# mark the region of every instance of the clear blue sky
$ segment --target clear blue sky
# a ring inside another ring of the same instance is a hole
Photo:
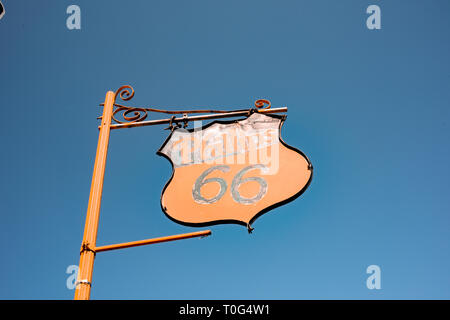
[[[302,197],[256,220],[254,233],[249,235],[244,227],[236,225],[212,226],[213,236],[97,254],[94,271],[92,299],[304,299],[371,299],[450,298],[450,167],[450,5],[449,1],[355,1],[23,1],[2,0],[7,11],[0,23],[0,99],[1,115],[0,200],[1,299],[72,299],[74,292],[66,288],[66,267],[78,262],[97,140],[99,108],[106,92],[127,83],[133,85],[137,94],[130,104],[160,107],[248,107],[258,98],[269,98],[274,106],[288,106],[288,118],[281,134],[286,142],[306,152],[315,167],[313,183]],[[98,237],[100,245],[201,230],[178,225],[166,218],[159,207],[160,193],[172,170],[169,161],[155,154],[167,135],[161,126],[112,131]],[[382,30],[366,29],[366,8],[373,3],[381,6]],[[82,30],[66,29],[66,7],[73,3],[81,7]],[[373,264],[381,266],[381,290],[366,289],[366,267]]]

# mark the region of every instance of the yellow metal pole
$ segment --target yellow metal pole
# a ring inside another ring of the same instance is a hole
[[[109,90],[106,95],[103,112],[95,161],[91,186],[87,212],[83,240],[80,253],[80,258],[77,282],[74,299],[77,300],[89,300],[90,294],[95,253],[96,242],[101,202],[103,184],[109,139],[111,121],[115,100],[115,93]]]

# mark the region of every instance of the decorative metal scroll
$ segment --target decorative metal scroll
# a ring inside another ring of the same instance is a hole
[[[209,113],[224,114],[239,111],[249,111],[253,109],[241,109],[229,111],[225,110],[202,109],[186,110],[166,110],[153,108],[128,106],[117,103],[117,100],[120,99],[125,102],[131,100],[134,96],[135,92],[132,86],[128,85],[124,85],[115,92],[115,101],[114,106],[115,108],[112,115],[112,120],[118,124],[142,122],[148,118],[150,112],[168,114],[172,115],[181,114],[185,115],[190,114],[205,114]],[[255,110],[265,110],[270,109],[271,105],[270,101],[265,99],[260,99],[255,101]]]

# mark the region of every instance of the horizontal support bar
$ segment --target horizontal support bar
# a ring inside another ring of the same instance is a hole
[[[208,236],[212,234],[211,230],[206,230],[197,232],[162,237],[143,240],[124,243],[96,247],[93,252],[99,252],[113,250],[126,248],[139,246],[158,243],[192,238],[197,237],[204,237]]]
[[[249,110],[241,111],[230,112],[219,114],[202,115],[198,116],[179,117],[172,120],[172,123],[182,123],[185,121],[208,120],[224,118],[232,117],[245,116],[249,114]],[[116,129],[136,127],[156,125],[165,124],[169,124],[171,121],[170,117],[169,119],[161,119],[145,121],[138,122],[134,122],[118,124],[112,124],[110,127],[111,130]],[[287,112],[287,107],[283,107],[279,108],[267,109],[258,110],[257,113],[262,113],[266,114],[275,113],[280,113]]]

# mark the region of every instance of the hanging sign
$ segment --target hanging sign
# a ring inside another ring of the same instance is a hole
[[[280,132],[285,116],[263,114],[256,112],[241,120],[231,121],[215,121],[202,127],[195,123],[193,130],[177,129],[172,132],[158,152],[172,163],[173,169],[172,177],[164,187],[161,198],[161,207],[165,214],[175,222],[191,226],[201,226],[225,223],[235,223],[245,225],[251,233],[251,224],[258,217],[269,210],[293,200],[302,194],[310,183],[312,176],[312,166],[306,155],[299,150],[288,145],[280,138]]]

